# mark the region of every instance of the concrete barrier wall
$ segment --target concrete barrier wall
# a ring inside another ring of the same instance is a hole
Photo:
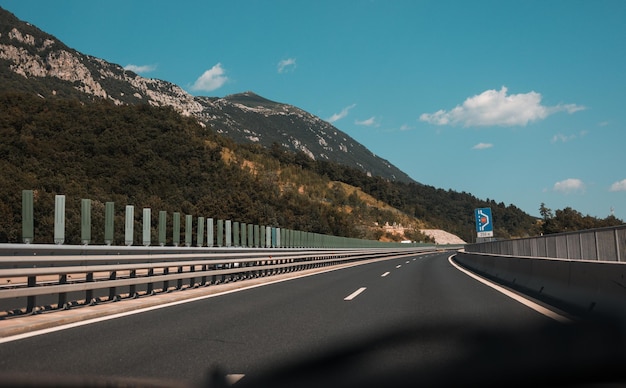
[[[551,304],[574,314],[598,316],[608,315],[626,319],[626,262],[602,262],[522,257],[477,253],[458,252],[455,260],[468,269]]]
[[[626,261],[626,224],[621,226],[602,228],[541,236],[521,239],[491,241],[465,245],[465,252],[485,253],[518,256],[570,259],[608,261]]]

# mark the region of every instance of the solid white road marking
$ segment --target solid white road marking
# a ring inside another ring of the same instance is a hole
[[[513,292],[469,271],[455,263],[452,258],[454,255],[448,256],[448,261],[456,268],[467,275],[507,296],[524,305],[540,313],[561,323],[567,323],[571,322],[571,319],[561,315],[522,296]]]
[[[390,274],[390,272],[386,272],[382,274],[381,277],[385,277]]]
[[[349,301],[354,299],[355,298],[364,291],[366,290],[366,287],[362,287],[360,288],[348,296],[344,298],[345,301]]]

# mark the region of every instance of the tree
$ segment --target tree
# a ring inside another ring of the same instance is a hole
[[[543,234],[548,234],[584,230],[610,226],[616,226],[621,225],[623,221],[612,216],[602,219],[597,218],[589,215],[584,216],[579,212],[569,207],[559,210],[557,209],[554,213],[542,203],[539,210],[543,218],[543,222],[541,228]]]
[[[546,207],[545,205],[546,204],[542,202],[539,209],[540,214],[545,222],[546,221],[549,219],[553,218],[553,214],[551,209]]]

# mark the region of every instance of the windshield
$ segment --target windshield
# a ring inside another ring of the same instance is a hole
[[[128,2],[0,0],[0,385],[313,386],[584,384],[622,379],[624,298],[623,262],[626,256],[623,93],[626,89],[626,1],[529,1],[524,3],[379,0]]]

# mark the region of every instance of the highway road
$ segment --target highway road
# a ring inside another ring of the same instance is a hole
[[[450,251],[375,262],[290,280],[109,320],[0,344],[0,371],[41,375],[56,374],[78,376],[118,376],[194,383],[204,380],[210,371],[236,379],[242,377],[240,384],[293,364],[300,368],[300,361],[321,358],[324,362],[297,371],[315,386],[329,379],[336,383],[343,380],[336,374],[361,375],[360,383],[378,381],[367,376],[392,371],[394,376],[421,373],[452,380],[457,372],[441,365],[468,365],[482,357],[483,345],[507,349],[506,354],[520,351],[528,337],[522,332],[529,328],[563,329],[566,325],[553,317],[547,316],[478,281],[456,268],[449,260]],[[499,333],[496,341],[484,340],[467,333]],[[358,357],[360,364],[353,363],[355,352]],[[511,331],[522,334],[510,335]]]

